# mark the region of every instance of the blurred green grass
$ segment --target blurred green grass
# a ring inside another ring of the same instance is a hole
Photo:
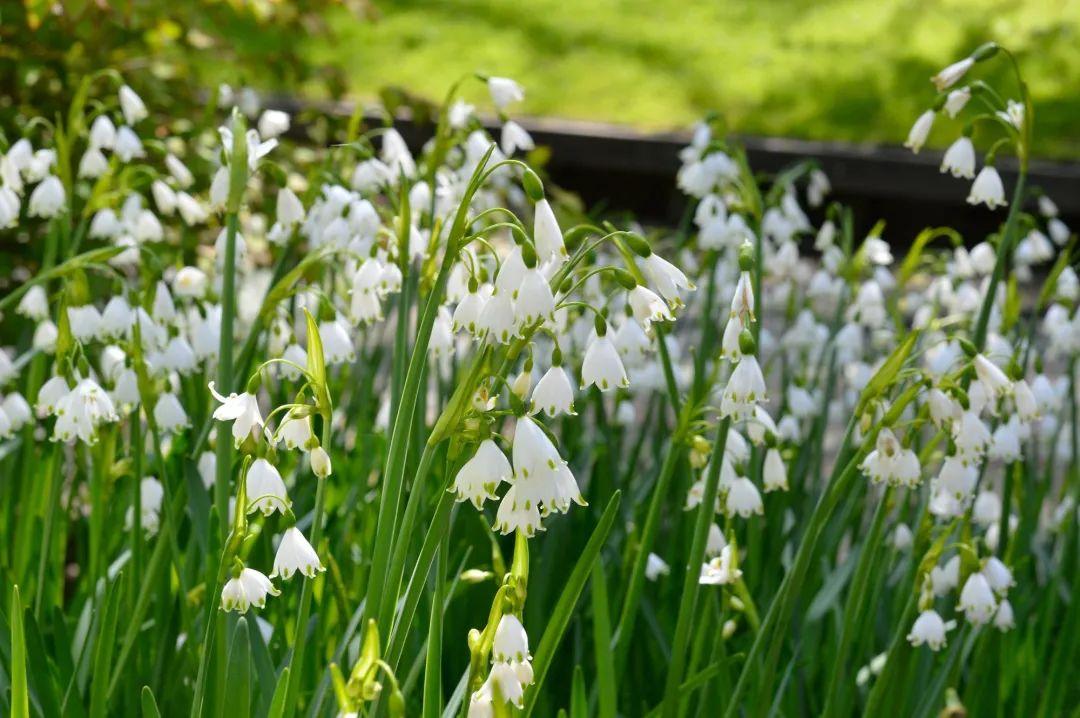
[[[437,2],[375,0],[375,20],[365,20],[343,8],[328,10],[325,19],[333,37],[305,40],[299,34],[300,52],[310,63],[341,68],[350,96],[367,100],[385,85],[396,85],[437,101],[456,78],[476,70],[514,77],[527,87],[527,99],[516,112],[619,123],[650,129],[684,128],[711,109],[720,113],[731,131],[817,139],[900,144],[914,118],[934,96],[928,77],[990,38],[1003,43],[1019,55],[1036,103],[1037,155],[1061,158],[1080,158],[1080,0],[1057,0],[824,0],[820,1],[618,0],[502,2],[494,0],[449,0]],[[956,134],[939,127],[930,144],[947,144]],[[472,88],[472,99],[484,101],[478,83]],[[1013,96],[1016,86],[1000,75]]]

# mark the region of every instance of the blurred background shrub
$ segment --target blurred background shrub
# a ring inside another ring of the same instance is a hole
[[[1059,158],[1080,158],[1080,135],[1074,128],[1080,109],[1080,0],[590,0],[586,2],[481,0],[305,0],[298,2],[252,0],[8,0],[0,14],[0,79],[4,114],[31,107],[52,110],[75,76],[107,66],[116,67],[153,103],[193,101],[194,91],[226,84],[323,99],[401,96],[402,89],[437,102],[456,78],[476,70],[515,77],[527,87],[525,113],[628,124],[649,129],[684,128],[708,111],[717,110],[728,128],[737,132],[815,139],[899,143],[932,94],[929,75],[988,39],[998,40],[1021,54],[1037,108],[1036,155]]]

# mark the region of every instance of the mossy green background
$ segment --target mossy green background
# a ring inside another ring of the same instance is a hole
[[[1075,0],[824,0],[816,3],[799,0],[615,0],[506,2],[493,0],[401,1],[375,0],[370,21],[342,7],[326,14],[330,35],[307,44],[301,53],[314,63],[340,66],[352,96],[370,99],[382,85],[398,85],[436,101],[461,74],[477,70],[514,77],[528,88],[521,113],[621,123],[649,129],[683,128],[709,110],[718,111],[734,132],[858,142],[901,143],[913,119],[934,96],[928,77],[990,38],[1007,45],[1020,56],[1037,108],[1037,154],[1056,157],[1080,157],[1080,3]],[[953,135],[941,132],[931,144],[946,144]]]

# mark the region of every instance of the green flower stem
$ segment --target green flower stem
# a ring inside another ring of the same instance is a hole
[[[828,488],[819,501],[811,517],[805,534],[800,545],[791,569],[787,573],[767,612],[742,669],[725,713],[725,718],[733,718],[739,712],[741,699],[748,687],[749,678],[766,646],[768,639],[778,624],[782,622],[781,615],[789,603],[788,596],[796,594],[804,578],[813,554],[812,545],[841,497],[840,492],[847,489],[857,474],[857,464],[861,457],[861,452],[841,470],[838,464]],[[849,424],[848,435],[853,430],[854,418]],[[780,636],[784,631],[776,631]]]
[[[414,475],[413,482],[402,518],[400,532],[404,540],[396,542],[392,555],[388,580],[379,604],[377,615],[382,625],[388,625],[398,599],[410,541],[408,537],[412,537],[419,508],[424,496],[423,488],[426,484],[437,449],[437,445],[426,441],[420,460],[419,466]]]
[[[307,642],[306,637],[308,618],[310,614],[314,579],[304,579],[301,588],[301,593],[295,628],[289,679],[285,702],[286,709],[283,715],[294,715],[304,671],[304,655]],[[325,510],[325,486],[329,478],[316,477],[317,484],[311,531],[311,545],[318,552],[322,536],[322,527]],[[324,448],[332,447],[332,414],[328,411],[323,417],[321,443]]]
[[[683,448],[677,438],[673,438],[666,451],[650,500],[638,547],[637,547],[618,622],[612,638],[613,649],[615,653],[615,666],[616,676],[623,673],[633,634],[645,578],[647,559],[658,533],[664,504],[670,492],[671,483],[683,452]]]
[[[442,654],[443,615],[445,608],[445,589],[444,578],[447,560],[447,544],[441,541],[437,554],[435,574],[433,582],[432,601],[429,621],[424,673],[423,696],[421,715],[425,718],[440,718],[443,707],[442,674],[443,663]]]
[[[848,715],[844,708],[849,708],[840,693],[844,685],[850,686],[850,674],[846,664],[867,607],[871,573],[876,564],[878,551],[884,534],[884,526],[894,489],[889,486],[881,498],[875,510],[870,529],[863,544],[847,599],[844,607],[842,627],[836,655],[832,660],[826,702],[821,716]]]
[[[398,516],[415,410],[419,399],[421,378],[425,372],[429,343],[436,315],[457,257],[457,249],[466,228],[469,205],[479,186],[480,177],[494,148],[493,144],[479,163],[465,192],[450,230],[442,262],[416,329],[416,336],[402,392],[403,396],[391,429],[379,506],[379,516],[365,601],[365,610],[371,618],[383,596],[388,566],[395,542],[411,538],[398,535]]]
[[[60,512],[61,489],[63,482],[61,471],[62,465],[60,444],[53,444],[52,449],[45,473],[49,480],[49,497],[46,509],[44,528],[41,538],[41,544],[38,568],[38,575],[34,600],[34,617],[40,619],[42,604],[46,590],[46,571],[50,557],[51,549],[51,542],[56,514]]]
[[[706,476],[703,497],[698,509],[690,552],[686,562],[684,579],[666,683],[662,715],[666,718],[675,718],[678,714],[683,697],[680,688],[687,660],[687,645],[696,610],[698,593],[700,589],[700,570],[704,559],[709,529],[713,521],[719,485],[719,477],[731,421],[730,417],[725,417],[719,424],[713,446],[711,461]]]
[[[394,340],[391,383],[391,400],[389,420],[393,426],[399,407],[398,401],[402,398],[401,391],[407,369],[410,322],[410,311],[413,295],[417,288],[416,272],[411,271],[409,244],[411,231],[411,210],[406,183],[402,182],[399,194],[398,210],[400,214],[397,241],[397,255],[398,268],[402,276],[402,291],[398,294],[397,319]]]
[[[129,450],[132,456],[132,506],[133,524],[131,534],[131,559],[132,569],[130,585],[133,593],[139,584],[142,571],[142,552],[144,539],[142,525],[142,493],[141,484],[144,447],[142,443],[141,420],[141,406],[135,408],[129,418]]]
[[[390,633],[385,654],[387,662],[392,666],[396,666],[404,649],[406,640],[436,551],[450,528],[451,513],[454,506],[453,496],[445,490],[448,486],[444,486],[434,514],[431,519],[419,554],[406,589],[400,614]]]
[[[995,300],[997,287],[1004,278],[1007,266],[1011,259],[1017,233],[1016,226],[1022,207],[1027,174],[1026,165],[1022,165],[999,244],[996,250],[996,260],[974,330],[972,340],[974,345],[981,351],[984,347],[986,341],[991,311]]]
[[[916,397],[921,386],[916,383],[906,389],[893,403],[887,415],[864,439],[861,445],[849,458],[848,449],[858,415],[852,414],[832,475],[811,516],[792,566],[785,576],[773,600],[747,657],[725,714],[725,718],[734,718],[762,652],[767,649],[759,688],[761,697],[770,697],[775,666],[784,641],[774,637],[784,636],[793,613],[794,603],[805,580],[815,553],[818,541],[832,514],[841,500],[849,495],[853,483],[859,475],[859,465],[874,443],[880,427],[894,423],[909,403]],[[767,707],[771,698],[764,703]]]
[[[234,390],[233,364],[234,332],[234,319],[236,310],[235,269],[238,216],[236,212],[230,212],[226,218],[226,233],[221,300],[222,312],[217,379],[218,391],[228,394]],[[219,432],[216,444],[216,474],[214,488],[214,501],[222,530],[222,539],[226,537],[229,531],[228,504],[233,449],[232,440],[228,432]]]
[[[90,464],[91,471],[90,486],[91,505],[99,507],[99,511],[91,511],[89,526],[89,545],[91,585],[95,587],[102,574],[102,569],[105,559],[104,538],[104,529],[108,504],[105,499],[108,480],[108,473],[112,466],[115,455],[115,430],[112,426],[99,430],[100,438],[92,453]]]

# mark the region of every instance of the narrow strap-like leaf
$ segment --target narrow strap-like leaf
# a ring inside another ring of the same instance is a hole
[[[621,495],[621,491],[616,491],[612,496],[603,514],[581,554],[560,596],[536,651],[533,664],[535,679],[535,683],[528,692],[523,713],[527,718],[534,709],[555,652],[566,630],[578,599],[606,540],[616,517]]]
[[[26,647],[23,623],[23,612],[18,585],[13,586],[10,618],[11,628],[11,718],[29,718],[29,701],[26,662]]]

